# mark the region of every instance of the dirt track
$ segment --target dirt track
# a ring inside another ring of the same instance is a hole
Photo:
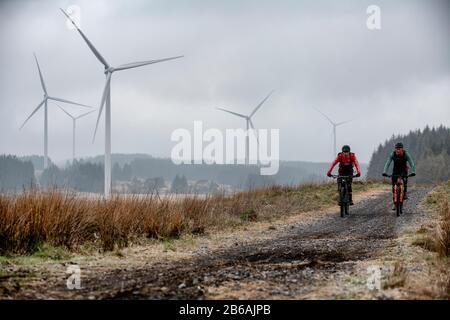
[[[307,224],[301,222],[290,224],[276,230],[266,230],[271,234],[269,239],[243,244],[236,243],[230,247],[205,254],[200,252],[195,258],[184,259],[173,263],[158,263],[135,268],[115,269],[100,273],[92,272],[83,278],[83,286],[81,290],[69,291],[65,286],[65,281],[54,281],[47,290],[23,296],[20,290],[15,297],[33,298],[148,299],[204,299],[227,298],[266,299],[274,298],[293,299],[324,297],[318,291],[341,275],[351,275],[355,273],[356,262],[372,259],[384,248],[391,246],[399,231],[415,222],[420,213],[417,205],[427,193],[427,189],[417,189],[410,192],[403,216],[397,218],[391,208],[390,196],[387,192],[376,198],[363,200],[351,208],[350,215],[341,219],[337,212]]]

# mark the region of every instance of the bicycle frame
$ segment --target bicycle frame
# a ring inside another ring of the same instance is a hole
[[[398,216],[403,213],[404,192],[404,179],[410,176],[408,175],[388,175],[388,177],[394,177],[395,181],[395,183],[393,189],[393,201],[396,211],[397,216]]]
[[[398,202],[403,203],[404,197],[404,185],[402,177],[398,176],[396,182],[394,186],[393,199],[395,205]]]
[[[357,177],[356,175],[332,175],[331,177],[338,179],[340,179],[339,190],[339,198],[341,217],[344,217],[345,214],[349,214],[349,200],[347,186],[348,188],[348,180],[350,180]]]

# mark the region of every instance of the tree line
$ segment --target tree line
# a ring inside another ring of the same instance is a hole
[[[51,165],[46,169],[42,173],[39,180],[40,186],[43,188],[54,188],[52,187],[66,188],[77,191],[86,192],[102,192],[104,189],[104,173],[103,166],[99,164],[87,162],[74,161],[74,163],[64,168],[60,168],[55,165]]]
[[[421,183],[432,183],[442,181],[450,180],[450,128],[442,126],[431,128],[427,126],[425,129],[412,131],[405,135],[394,135],[383,144],[380,144],[373,154],[369,164],[367,178],[380,178],[383,170],[386,159],[393,153],[395,143],[402,142],[412,157],[416,165],[417,176],[414,181]]]
[[[286,184],[297,184],[307,182],[319,182],[324,180],[326,171],[329,165],[328,163],[288,162],[281,161],[279,171],[276,175],[268,177],[260,177],[260,167],[256,165],[233,165],[213,164],[209,165],[205,164],[191,165],[187,164],[175,165],[169,158],[154,158],[150,157],[128,158],[129,162],[125,162],[124,155],[118,155],[117,159],[113,154],[112,180],[127,181],[137,178],[145,180],[151,178],[160,177],[167,181],[174,181],[177,175],[184,176],[190,180],[205,180],[214,181],[220,184],[228,185],[239,188],[253,187],[265,185],[269,183]],[[97,159],[98,163],[102,163],[102,159]]]
[[[17,191],[21,191],[25,189],[29,189],[35,186],[36,182],[34,174],[34,167],[31,161],[25,161],[21,160],[15,156],[9,155],[0,155],[0,191],[3,192]]]

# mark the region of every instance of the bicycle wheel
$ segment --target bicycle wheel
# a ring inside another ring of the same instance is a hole
[[[400,216],[401,212],[401,200],[400,202],[401,197],[400,192],[397,192],[396,207],[396,213],[397,217]]]
[[[344,207],[345,215],[348,215],[349,213],[349,209],[350,201],[349,197],[348,186],[346,182],[345,192],[346,190],[344,197],[345,201],[344,202]]]
[[[400,214],[403,214],[403,210],[404,196],[404,188],[402,184],[400,187]]]
[[[343,218],[345,214],[345,206],[346,202],[345,200],[346,188],[345,186],[341,186],[340,195],[339,200],[340,198],[340,216]]]

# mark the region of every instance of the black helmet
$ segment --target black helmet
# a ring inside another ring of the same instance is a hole
[[[403,143],[401,142],[399,142],[395,144],[395,147],[396,149],[403,148]]]
[[[350,152],[350,150],[351,150],[349,145],[344,145],[342,148],[342,152]]]

